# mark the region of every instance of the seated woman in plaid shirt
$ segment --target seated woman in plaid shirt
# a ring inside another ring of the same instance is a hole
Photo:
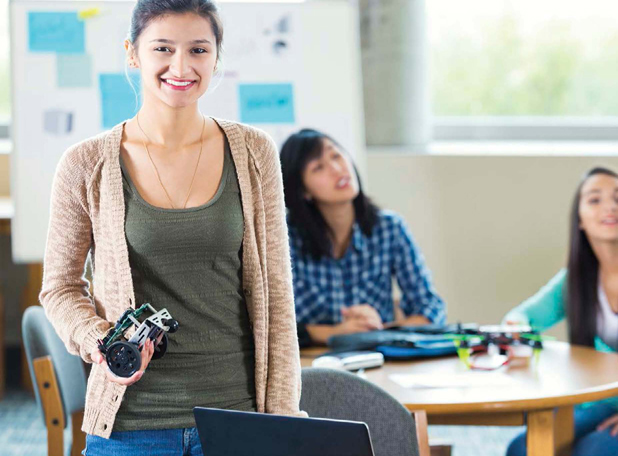
[[[379,209],[364,194],[354,165],[349,155],[333,139],[318,131],[305,129],[289,137],[282,148],[281,155],[285,200],[288,211],[288,222],[293,271],[296,314],[301,345],[309,343],[325,344],[330,336],[380,329],[395,322],[400,325],[444,324],[446,315],[444,303],[435,291],[424,259],[402,217],[393,212]],[[392,279],[394,275],[403,294],[396,313],[392,293]]]

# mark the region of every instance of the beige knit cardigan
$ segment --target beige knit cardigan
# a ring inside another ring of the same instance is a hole
[[[40,300],[50,321],[70,352],[91,363],[90,354],[97,346],[97,341],[128,307],[136,307],[124,227],[125,211],[119,154],[124,122],[112,129],[73,146],[64,153],[56,170],[52,191],[50,220],[44,264],[44,276]],[[214,119],[227,137],[238,176],[244,219],[242,283],[255,343],[255,374],[257,409],[261,412],[289,415],[305,415],[299,410],[300,390],[300,364],[295,322],[291,270],[280,164],[275,144],[267,134],[253,127],[229,121]],[[94,364],[88,381],[84,419],[82,429],[86,433],[109,438],[126,387],[106,380],[105,365]],[[89,291],[89,284],[84,273],[88,254],[93,264],[93,296]]]

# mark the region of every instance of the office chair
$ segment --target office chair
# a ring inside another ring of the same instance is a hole
[[[376,456],[430,456],[427,429],[427,419],[424,411],[410,412],[384,390],[358,376],[345,371],[319,368],[303,368],[302,373],[302,389],[300,409],[305,411],[312,417],[358,421],[365,422],[368,426]]]
[[[48,446],[48,456],[64,456],[64,430],[67,426],[69,416],[72,429],[71,456],[79,456],[85,445],[85,435],[81,430],[86,392],[86,380],[83,361],[79,357],[69,354],[46,316],[43,307],[33,306],[26,309],[22,322],[22,332],[28,364],[37,403],[40,407],[47,430]]]

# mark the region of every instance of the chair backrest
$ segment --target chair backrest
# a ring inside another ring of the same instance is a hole
[[[300,409],[305,411],[312,417],[361,421],[368,425],[376,456],[419,456],[419,446],[416,435],[416,424],[410,412],[384,390],[354,374],[339,370],[316,368],[305,368],[302,372],[302,389]]]
[[[28,364],[38,406],[43,411],[33,367],[33,360],[46,356],[51,357],[61,396],[65,427],[68,422],[67,416],[84,409],[86,390],[86,379],[82,360],[77,356],[69,354],[65,346],[56,333],[46,316],[43,308],[39,306],[31,306],[25,310],[22,322],[22,333]]]

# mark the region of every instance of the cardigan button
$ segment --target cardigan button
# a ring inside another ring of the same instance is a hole
[[[251,290],[247,288],[243,290],[245,291],[244,292],[245,296],[251,296]]]

